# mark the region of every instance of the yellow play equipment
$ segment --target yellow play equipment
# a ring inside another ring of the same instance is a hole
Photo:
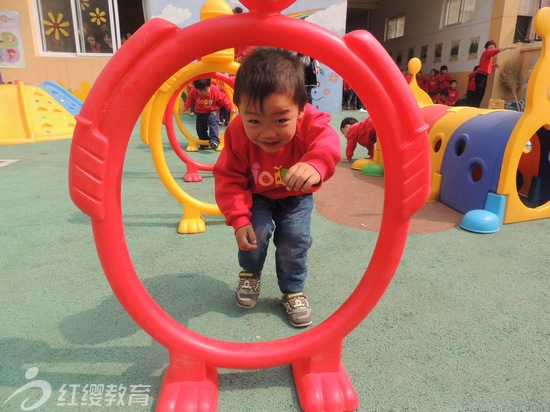
[[[462,227],[468,230],[490,233],[499,229],[494,226],[489,232],[480,222],[488,217],[487,211],[496,216],[497,224],[525,221],[550,217],[550,51],[548,43],[550,35],[550,8],[546,7],[539,10],[535,17],[535,30],[542,36],[542,47],[540,56],[530,76],[526,96],[524,113],[507,110],[482,109],[467,107],[450,107],[426,103],[427,94],[416,85],[416,74],[420,69],[420,61],[414,58],[408,63],[412,77],[410,87],[417,100],[423,116],[429,127],[429,142],[432,173],[430,201],[440,201],[465,214]],[[474,229],[465,227],[465,220],[476,225]]]
[[[72,138],[76,122],[73,115],[44,88],[36,85],[27,85],[20,81],[14,84],[0,84],[0,137],[0,145],[23,144]]]
[[[222,215],[217,205],[201,201],[188,194],[175,180],[168,167],[162,141],[162,123],[165,110],[171,98],[179,89],[181,85],[193,78],[202,75],[212,73],[221,73],[236,74],[239,64],[234,61],[234,49],[227,49],[205,56],[200,60],[190,64],[181,69],[165,82],[150,100],[142,114],[140,129],[142,141],[150,146],[153,161],[159,177],[168,190],[183,206],[183,215],[179,223],[177,231],[182,234],[203,233],[206,229],[206,224],[203,215]],[[208,141],[203,141],[192,136],[188,136],[189,144],[186,151],[197,151],[200,144],[208,144]],[[201,10],[201,20],[221,14],[209,15]],[[228,6],[228,10],[223,10],[223,14],[232,14],[232,10]],[[179,120],[179,108],[175,117]],[[220,151],[224,144],[221,138]]]
[[[550,8],[546,7],[539,10],[535,17],[535,30],[542,38],[541,54],[530,76],[526,96],[524,113],[502,109],[502,102],[494,102],[489,110],[469,107],[452,107],[433,104],[429,96],[416,83],[416,74],[421,70],[421,62],[416,57],[410,60],[408,67],[412,77],[409,86],[429,127],[429,140],[431,167],[431,191],[429,201],[440,201],[466,215],[460,227],[481,233],[493,233],[502,224],[546,218],[550,216],[550,47],[548,43],[550,36]],[[378,146],[373,160],[361,159],[354,162],[351,168],[362,171],[373,165],[382,166],[382,152]],[[488,227],[481,221],[493,216],[497,226]]]
[[[550,13],[550,8],[546,7],[539,10],[536,14],[534,24],[535,30],[542,38],[542,47],[540,56],[532,71],[527,90],[524,112],[513,131],[505,151],[502,165],[497,193],[504,197],[506,204],[504,212],[504,223],[509,223],[550,217],[550,87]],[[536,207],[532,207],[526,204],[525,196],[520,196],[516,182],[517,173],[522,165],[522,157],[531,158],[526,163],[539,162],[538,174],[529,176],[523,175],[524,182],[529,177],[531,189],[533,187],[534,196],[542,198],[536,203],[543,203]],[[536,150],[526,151],[529,142],[532,148],[539,147],[538,154]]]

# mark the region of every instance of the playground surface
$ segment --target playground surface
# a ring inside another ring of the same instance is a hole
[[[550,361],[549,257],[550,219],[505,225],[496,233],[482,236],[457,228],[462,215],[438,202],[426,205],[413,219],[408,242],[400,265],[389,289],[367,319],[344,340],[343,362],[360,399],[359,411],[547,411],[550,404]],[[89,219],[69,199],[67,176],[71,140],[57,140],[28,145],[0,146],[0,197],[3,210],[0,216],[0,270],[2,285],[0,296],[0,409],[18,412],[27,397],[27,407],[40,400],[46,386],[52,390],[39,411],[80,410],[153,411],[169,352],[134,324],[112,293],[97,257]],[[267,341],[301,333],[287,324],[275,280],[273,255],[268,258],[259,305],[250,311],[236,307],[233,296],[238,270],[233,233],[220,216],[205,216],[208,228],[202,234],[182,235],[175,233],[183,209],[161,183],[152,163],[149,147],[142,143],[136,126],[130,141],[123,172],[122,201],[126,237],[135,268],[147,290],[172,317],[193,331],[221,340],[249,342]],[[313,245],[309,257],[308,296],[314,310],[314,325],[322,322],[344,302],[364,272],[377,239],[384,179],[363,176],[350,169],[351,164],[340,164],[336,174],[316,196],[317,205],[313,218]],[[219,371],[219,411],[301,411],[289,365],[272,369]],[[205,172],[201,183],[180,183],[193,197],[213,202],[213,178]],[[183,176],[184,168],[165,143],[167,159],[172,173]],[[213,163],[218,154],[210,150],[193,153],[202,163]],[[337,131],[341,121],[349,112],[333,115],[333,126]],[[187,118],[187,126],[193,128],[193,119]],[[355,158],[366,155],[358,148]]]

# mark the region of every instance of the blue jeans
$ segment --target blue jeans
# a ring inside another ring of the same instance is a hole
[[[196,128],[199,139],[204,140],[209,140],[210,143],[214,143],[218,146],[220,142],[219,137],[219,126],[218,122],[219,116],[219,110],[215,110],[210,112],[204,113],[196,113]]]
[[[258,272],[262,270],[265,262],[270,239],[273,233],[273,241],[276,248],[275,256],[278,284],[282,293],[294,293],[303,291],[307,274],[307,254],[312,242],[310,230],[311,218],[313,207],[313,194],[307,194],[295,197],[290,197],[278,200],[269,199],[259,195],[253,195],[252,215],[251,220],[257,239],[257,248],[252,251],[239,251],[238,256],[240,266],[247,272]]]

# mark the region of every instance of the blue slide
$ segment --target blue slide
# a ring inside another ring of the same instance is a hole
[[[38,86],[44,89],[48,93],[60,104],[69,112],[75,117],[80,111],[82,107],[83,103],[71,93],[67,90],[58,84],[50,80],[46,80],[43,84]]]

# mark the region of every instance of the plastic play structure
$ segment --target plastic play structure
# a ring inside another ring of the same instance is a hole
[[[255,369],[291,364],[301,406],[306,411],[351,411],[357,409],[359,401],[352,383],[345,370],[341,356],[345,338],[373,309],[392,280],[404,249],[411,216],[422,207],[429,195],[429,156],[426,126],[414,98],[400,72],[378,41],[367,32],[357,31],[341,37],[317,25],[280,14],[295,0],[241,0],[251,12],[233,15],[229,6],[220,0],[208,0],[202,9],[222,17],[211,18],[182,29],[162,19],[152,19],[143,26],[108,63],[96,82],[102,87],[93,87],[79,115],[71,148],[69,175],[70,194],[75,204],[91,218],[97,251],[113,291],[133,319],[149,334],[169,351],[170,363],[165,372],[157,404],[157,411],[213,411],[217,409],[218,389],[218,368]],[[222,341],[203,336],[179,324],[158,305],[145,289],[134,268],[125,238],[121,206],[121,182],[124,159],[131,132],[146,104],[164,82],[181,68],[204,56],[237,45],[265,45],[291,49],[323,61],[345,78],[360,97],[375,96],[364,100],[373,120],[379,119],[379,139],[394,149],[385,156],[385,179],[384,210],[379,236],[366,271],[354,291],[338,310],[322,323],[300,334],[277,340],[259,343]],[[403,96],[398,103],[390,96]]]
[[[193,79],[205,75],[222,80],[233,86],[233,80],[220,73],[236,74],[239,64],[235,62],[233,49],[215,52],[203,57],[198,61],[188,64],[167,80],[156,92],[147,105],[141,117],[140,131],[142,141],[150,146],[154,165],[162,182],[168,190],[183,206],[183,215],[178,225],[178,233],[184,234],[201,233],[206,230],[206,223],[203,215],[222,215],[217,205],[198,200],[182,189],[175,179],[170,171],[166,161],[162,139],[162,124],[164,124],[171,146],[179,158],[186,164],[187,171],[183,179],[187,182],[195,182],[203,180],[198,171],[212,171],[213,165],[200,164],[182,150],[176,137],[174,127],[173,112],[177,112],[175,118],[179,127],[187,138],[189,143],[186,150],[192,152],[198,150],[198,145],[209,143],[192,136],[189,132],[185,133],[179,115],[179,106],[176,102],[179,98],[182,86]],[[201,21],[212,16],[208,13],[201,13]],[[223,133],[220,137],[219,151],[223,148]]]
[[[64,88],[52,81],[46,81],[41,85],[27,85],[19,81],[14,84],[0,84],[0,125],[0,145],[21,144],[72,138],[76,122],[74,116],[81,110],[82,102]]]
[[[550,217],[550,100],[548,95],[550,88],[550,47],[548,43],[550,36],[550,8],[541,8],[535,17],[535,30],[543,39],[541,54],[531,74],[527,90],[524,113],[507,110],[494,110],[465,107],[451,107],[432,104],[428,95],[419,88],[416,82],[416,74],[422,65],[416,57],[408,63],[412,77],[410,87],[418,102],[422,116],[429,127],[430,162],[432,171],[430,201],[439,201],[465,215],[460,227],[474,232],[483,233],[496,232],[503,223],[512,223]],[[380,154],[372,160],[362,159],[355,162],[352,168],[360,170],[371,167],[373,163],[382,164]]]

